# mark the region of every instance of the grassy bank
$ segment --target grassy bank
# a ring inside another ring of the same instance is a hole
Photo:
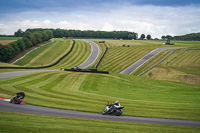
[[[139,116],[177,119],[200,120],[200,100],[199,96],[200,94],[198,85],[192,85],[181,83],[172,82],[164,81],[160,81],[142,78],[136,78],[131,76],[123,75],[108,75],[84,73],[80,73],[66,72],[61,71],[57,72],[46,72],[31,74],[15,77],[0,80],[0,97],[10,98],[17,92],[23,90],[26,92],[25,102],[35,105],[66,109],[100,113],[103,109],[107,102],[113,102],[118,99],[125,107],[124,111],[124,115]]]
[[[162,47],[183,47],[200,46],[200,43],[198,42],[186,41],[174,41],[175,45],[162,45],[164,44],[162,43],[166,41],[159,41],[137,40],[105,40],[105,44],[109,47],[108,51],[102,61],[99,66],[99,70],[103,70],[108,71],[112,73],[118,73],[120,72],[138,60],[143,57],[148,53],[154,49]],[[169,52],[164,51],[161,53],[161,57],[158,56],[156,56],[160,58],[154,58],[151,62],[147,63],[146,62],[146,66],[141,66],[144,68],[140,68],[135,74],[132,75],[136,75],[143,71],[149,63],[155,62],[157,59],[157,61],[161,58],[165,56],[166,54],[170,52],[170,50],[167,51]],[[101,41],[97,39],[95,40],[92,41],[98,42]],[[126,47],[122,47],[123,44],[126,44]],[[131,47],[127,47],[128,44]]]
[[[176,52],[167,59],[161,63],[161,64],[154,68],[150,71],[144,75],[145,77],[157,79],[171,80],[172,81],[185,82],[193,84],[200,84],[200,59],[199,61],[200,55],[200,49],[190,49],[188,50],[184,50],[178,51]],[[145,66],[149,66],[153,63],[147,63],[148,65],[143,65]],[[164,55],[161,55],[161,57],[164,57]],[[162,74],[162,75],[160,74],[161,72]],[[153,59],[155,59],[156,57]],[[142,69],[141,67],[140,69]]]
[[[59,39],[53,39],[56,41],[53,43],[51,43],[41,47],[37,49],[30,53],[22,59],[17,62],[16,65],[27,66],[25,67],[34,66],[43,66],[51,64],[57,60],[61,57],[66,53],[68,52],[70,48],[71,40]]]
[[[103,132],[114,133],[112,132],[118,133],[122,133],[120,132],[127,133],[138,132],[153,133],[151,132],[158,133],[162,132],[165,133],[171,132],[184,133],[198,133],[200,130],[200,128],[192,127],[175,126],[167,125],[151,124],[135,123],[123,122],[105,121],[101,120],[83,119],[74,118],[62,117],[57,117],[40,115],[36,115],[17,113],[0,111],[0,128],[1,132],[18,132],[22,133],[33,132],[49,132],[47,133],[55,132],[59,133],[63,132],[78,133],[76,132],[87,133],[91,132],[99,133]]]
[[[58,60],[60,58],[70,50],[73,43],[73,41],[68,39],[53,39],[56,41],[53,43],[49,44],[37,49],[30,53],[25,57],[16,63],[18,65],[30,67],[29,66],[43,66],[51,64]],[[85,61],[88,57],[90,54],[90,45],[87,43],[79,40],[75,40],[75,44],[74,48],[70,54],[66,57],[58,64],[49,69],[67,68],[71,68],[75,66],[79,65]]]

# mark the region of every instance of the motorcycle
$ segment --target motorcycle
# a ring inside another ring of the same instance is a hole
[[[20,104],[22,102],[22,98],[20,97],[14,96],[10,101],[10,103]]]
[[[120,116],[122,114],[122,110],[124,107],[125,106],[120,106],[122,105],[118,106],[113,104],[109,104],[109,101],[105,108],[102,112],[102,115],[107,115],[105,114]]]

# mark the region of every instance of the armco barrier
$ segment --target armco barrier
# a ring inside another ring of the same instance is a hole
[[[71,68],[73,69],[63,69],[66,71],[81,72],[85,72],[92,73],[98,73],[109,74],[109,72],[105,71],[97,71],[97,69],[75,69]]]
[[[74,47],[75,43],[74,39],[73,42],[71,49],[67,52],[69,53],[67,53],[54,63],[46,66],[36,67],[0,67],[0,69],[35,69],[48,68],[56,65],[64,58],[69,54],[70,54]]]
[[[103,54],[99,60],[95,67],[96,70],[99,65],[101,61],[106,53],[108,49],[108,48],[107,46]]]
[[[170,56],[177,51],[185,49],[196,49],[200,48],[200,47],[187,47],[183,48],[177,49],[173,51],[163,59],[153,65],[145,70],[139,74],[137,75],[140,76],[147,72],[158,65],[164,61]]]

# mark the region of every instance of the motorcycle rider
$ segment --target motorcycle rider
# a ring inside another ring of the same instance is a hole
[[[16,96],[12,97],[14,98],[10,100],[10,103],[12,103],[14,99],[15,100],[17,98],[24,99],[25,95],[24,91],[23,91],[16,93]]]
[[[16,93],[17,97],[17,98],[24,99],[25,95],[24,91],[23,91]]]
[[[115,104],[111,104],[110,107],[109,111],[112,112],[115,110],[116,110],[116,108],[120,106],[120,104],[118,100],[116,100]]]

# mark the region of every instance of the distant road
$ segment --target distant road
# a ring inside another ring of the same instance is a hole
[[[42,107],[35,106],[24,104],[12,104],[7,101],[0,100],[0,110],[7,111],[19,112],[24,113],[32,114],[45,115],[54,116],[71,117],[76,118],[95,119],[105,120],[114,121],[133,122],[144,123],[159,124],[176,125],[187,126],[200,127],[200,121],[181,120],[168,119],[152,118],[139,117],[123,116],[115,116],[103,115],[95,113],[88,113],[84,112],[72,111],[67,110],[57,109]]]
[[[94,64],[94,62],[97,58],[100,52],[99,48],[97,44],[91,41],[85,40],[81,40],[84,41],[90,44],[91,45],[91,49],[92,51],[89,57],[85,62],[78,66],[78,68],[83,69],[87,69],[93,62]]]
[[[146,55],[142,58],[136,62],[134,63],[130,66],[121,72],[120,73],[120,74],[124,74],[129,75],[142,65],[149,60],[154,56],[159,53],[163,51],[164,50],[171,49],[175,49],[182,48],[184,47],[164,47],[162,48],[158,48],[152,51],[148,54]]]
[[[33,70],[31,71],[22,71],[12,72],[0,73],[0,79],[12,77],[26,74],[38,72],[49,71],[58,71],[56,70]]]

